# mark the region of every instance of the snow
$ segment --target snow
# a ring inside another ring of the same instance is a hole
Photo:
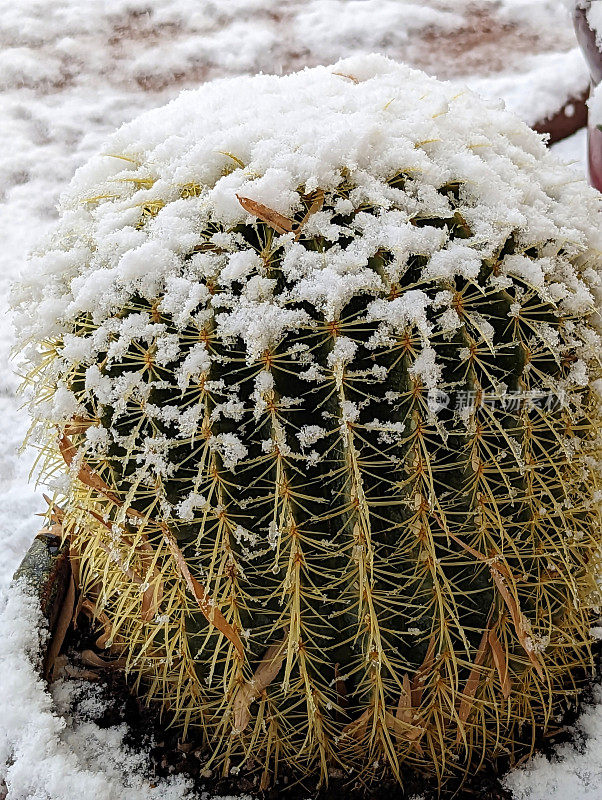
[[[91,313],[95,328],[77,348],[69,338],[65,368],[75,354],[91,364],[112,336],[107,358],[117,362],[133,339],[157,342],[157,362],[167,364],[179,356],[177,340],[142,313],[116,317],[115,312],[136,295],[152,302],[167,291],[169,307],[182,295],[200,301],[199,314],[215,320],[216,334],[224,340],[241,338],[252,362],[289,332],[312,326],[308,311],[290,306],[301,301],[333,321],[353,296],[364,293],[378,297],[386,288],[384,280],[368,267],[368,260],[382,248],[396,257],[384,270],[395,281],[412,251],[430,256],[422,279],[475,278],[484,259],[498,253],[510,233],[517,230],[524,250],[548,239],[552,253],[546,280],[563,286],[562,304],[573,313],[591,306],[594,287],[575,274],[558,252],[568,239],[573,252],[599,246],[600,233],[592,219],[599,205],[597,194],[587,192],[544,146],[541,139],[496,101],[482,101],[465,88],[443,83],[377,55],[360,56],[287,76],[262,76],[217,81],[181,95],[166,107],[152,110],[119,129],[76,175],[60,203],[61,219],[56,229],[36,251],[13,294],[19,337],[33,366],[37,362],[36,343],[66,333],[81,313]],[[345,231],[320,210],[313,228],[331,239],[328,259],[298,242],[290,219],[301,206],[301,195],[319,187],[327,207],[334,205],[343,176],[351,185],[347,199],[357,211]],[[275,282],[262,274],[262,260],[231,229],[254,216],[269,215],[276,220],[272,248],[281,249],[286,290],[275,296]],[[466,240],[448,240],[446,229],[416,233],[409,218],[418,212],[425,217],[461,215],[473,232]],[[36,403],[33,413],[39,424],[61,424],[76,411],[74,398],[63,388],[52,405]],[[179,387],[209,368],[210,353],[199,347],[185,356]],[[97,396],[117,404],[124,393],[123,376],[109,390],[91,366]],[[186,256],[204,230],[217,228],[218,251]],[[423,305],[412,311],[409,296],[392,303],[386,314],[398,314],[402,323],[424,313]],[[200,277],[210,277],[225,287],[215,296],[198,290]],[[408,178],[403,193],[387,183],[401,163]],[[520,274],[531,269],[533,284],[542,283],[541,267],[523,258]],[[453,208],[441,185],[461,183],[460,198]],[[361,211],[363,203],[379,208],[378,216]],[[155,208],[140,226],[140,209]],[[199,187],[183,198],[179,186]],[[338,244],[353,232],[349,245]]]
[[[55,224],[57,199],[76,168],[97,152],[110,132],[142,111],[172,99],[181,89],[211,78],[261,70],[275,73],[375,49],[439,71],[442,76],[462,77],[461,59],[444,59],[439,47],[428,53],[408,31],[418,27],[414,20],[434,22],[436,34],[451,35],[452,21],[467,12],[468,4],[453,0],[433,2],[429,6],[396,2],[378,4],[378,19],[363,27],[348,21],[344,2],[234,0],[224,3],[189,0],[111,0],[111,4],[39,0],[0,1],[0,105],[3,122],[0,132],[0,234],[3,244],[0,256],[0,489],[2,493],[0,587],[5,587],[39,525],[40,491],[27,481],[34,454],[16,455],[28,427],[8,357],[14,341],[7,308],[8,287],[19,272],[25,256]],[[69,717],[57,694],[53,700],[36,676],[38,611],[21,589],[5,593],[0,620],[2,715],[0,722],[0,776],[5,776],[4,756],[11,754],[10,799],[30,797],[60,797],[184,796],[185,788],[141,788],[131,771],[126,792],[122,770],[121,731],[102,731]],[[568,96],[582,90],[588,82],[560,1],[505,0],[484,5],[547,35],[549,50],[533,57],[528,47],[502,49],[502,67],[471,66],[471,84],[490,96],[501,96],[528,122],[557,109]],[[596,772],[600,705],[590,711],[594,741],[585,756],[573,755],[574,771],[561,762],[552,767],[560,786],[575,788],[575,797],[594,797],[602,779]],[[181,325],[202,297],[186,294],[191,284],[174,281],[166,286],[165,309],[181,308]],[[583,175],[584,131],[553,148]],[[71,270],[82,254],[56,253],[56,273]],[[144,237],[132,229],[127,238],[115,237],[111,246],[124,252]],[[265,285],[247,283],[248,300],[259,301],[270,295]],[[544,771],[539,761],[537,771],[520,779],[536,792]],[[587,796],[576,770],[592,774]],[[302,434],[307,446],[320,437],[320,429]],[[49,317],[57,317],[59,301],[48,305]],[[189,376],[203,368],[201,353]],[[213,269],[206,260],[198,265],[199,273]],[[186,242],[186,229],[176,233],[181,246]],[[41,289],[53,276],[39,275]],[[355,3],[356,12],[369,7],[369,2]]]
[[[470,81],[472,88],[486,96],[500,96],[504,98],[508,107],[525,121],[532,125],[553,115],[555,111],[583,92],[589,84],[589,75],[580,50],[574,47],[567,53],[554,52],[525,57],[518,70],[474,79]],[[524,91],[524,81],[537,88],[533,93]]]
[[[592,704],[584,709],[574,727],[575,742],[556,746],[552,759],[548,759],[542,755],[537,755],[522,767],[511,772],[504,780],[505,785],[512,793],[513,800],[600,800],[602,785],[602,687],[596,686]]]
[[[586,166],[585,161],[587,149],[587,132],[584,127],[566,139],[556,143],[552,148],[553,152],[568,165],[574,170],[576,176],[583,178],[586,173]]]
[[[587,19],[590,26],[596,33],[596,41],[599,47],[602,48],[602,4],[597,0],[593,0],[593,1],[587,11]]]
[[[99,800],[121,800],[124,796],[136,800],[184,800],[191,797],[190,788],[184,778],[177,776],[167,780],[151,779],[148,754],[131,751],[124,742],[127,731],[126,725],[101,728],[88,717],[99,710],[100,698],[80,682],[60,680],[53,684],[49,693],[39,675],[41,652],[46,636],[45,625],[37,601],[23,580],[4,591],[0,601],[0,685],[2,689],[2,722],[0,729],[0,776],[4,781],[8,800],[72,800],[77,797]],[[78,714],[71,710],[72,700],[83,693],[89,696]]]
[[[588,104],[589,104],[590,121],[594,125],[602,126],[602,84],[599,84],[593,92]]]

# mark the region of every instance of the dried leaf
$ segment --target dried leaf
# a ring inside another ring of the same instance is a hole
[[[105,612],[99,611],[94,603],[90,599],[86,599],[81,602],[81,611],[87,615],[91,621],[95,622],[97,621],[101,623],[104,632],[96,639],[95,645],[100,649],[104,649],[107,642],[111,637],[111,624],[109,619]]]
[[[87,666],[105,669],[123,669],[126,665],[126,659],[124,658],[113,660],[104,659],[90,649],[82,650],[81,656],[82,662]]]
[[[84,680],[93,681],[99,681],[102,677],[100,673],[92,670],[79,668],[69,664],[67,664],[62,670],[67,677]]]
[[[149,585],[142,594],[142,618],[147,622],[152,620],[158,611],[158,607],[154,596],[153,587]],[[124,569],[124,573],[135,583],[139,586],[143,586],[145,582],[142,576],[136,571],[130,567]],[[109,530],[112,530],[112,526],[103,519],[101,515],[91,509],[83,509],[89,514],[97,520],[101,524]],[[101,540],[98,544],[106,553],[111,554],[111,549]]]
[[[465,686],[458,713],[459,721],[456,742],[461,740],[463,733],[463,725],[466,721],[473,706],[473,701],[479,684],[480,666],[483,664],[487,650],[489,629],[487,626],[483,633],[481,641],[474,660],[473,665]]]
[[[372,708],[367,708],[361,715],[361,716],[344,727],[342,734],[346,736],[349,736],[359,741],[363,740],[366,734],[368,722],[372,716],[373,710]]]
[[[496,668],[499,677],[504,698],[508,698],[511,691],[511,681],[508,674],[507,662],[504,651],[500,643],[495,629],[490,629],[488,639]]]
[[[52,501],[49,496],[43,493],[43,497],[49,507],[50,513],[50,520],[52,524],[57,524],[62,525],[65,515],[63,509]]]
[[[109,486],[83,461],[79,469],[77,477],[84,484],[102,494],[117,505],[121,505],[118,497],[114,494]],[[73,444],[67,435],[63,435],[59,441],[59,448],[62,456],[67,466],[71,467],[77,452],[77,448]]]
[[[196,600],[199,607],[205,618],[221,632],[235,647],[241,658],[244,658],[244,648],[238,632],[225,618],[204,588],[191,574],[186,561],[174,537],[165,524],[160,525],[165,540],[169,547],[178,567],[179,571]]]
[[[420,741],[426,731],[422,726],[404,722],[388,712],[385,715],[385,722],[387,727],[395,736],[398,744],[409,743],[411,749],[416,751],[422,755],[424,751]]]
[[[276,678],[284,660],[288,638],[288,631],[281,641],[272,645],[268,648],[250,681],[245,682],[239,689],[233,702],[234,732],[241,733],[245,730],[251,718],[250,707],[252,703],[270,684]]]
[[[157,614],[164,592],[160,573],[154,565],[152,571],[152,581],[143,593],[141,610],[143,619],[150,622]],[[126,543],[137,550],[137,554],[146,565],[152,565],[154,554],[152,547],[146,536],[142,535],[140,542],[136,545],[132,536],[131,537],[124,528],[123,538]],[[100,515],[90,509],[83,509],[109,530],[113,528]],[[141,576],[134,572],[134,579],[140,586],[144,582]],[[132,513],[132,508],[127,510]]]
[[[544,673],[540,658],[530,645],[530,637],[527,623],[519,604],[506,585],[505,580],[514,582],[513,576],[508,567],[499,561],[489,558],[478,552],[448,530],[445,531],[448,535],[476,558],[488,565],[494,582],[504,601],[510,613],[518,639],[540,678],[544,679]]]
[[[295,240],[298,240],[302,232],[302,230],[311,216],[321,210],[324,200],[324,190],[318,190],[315,197],[306,213],[301,221],[295,229]]]
[[[435,637],[431,635],[425,657],[422,664],[415,674],[412,680],[411,687],[412,696],[411,701],[413,707],[416,708],[420,707],[424,690],[424,684],[426,676],[431,673],[434,660],[435,646],[436,642]]]
[[[66,595],[62,605],[54,632],[45,658],[44,675],[46,679],[50,680],[54,667],[55,661],[59,653],[72,620],[75,602],[75,583],[71,574]]]
[[[242,197],[237,194],[237,198],[244,209],[250,214],[260,219],[278,232],[282,234],[293,231],[294,225],[293,221],[276,211],[258,202],[246,197]]]
[[[530,645],[530,638],[525,619],[516,600],[504,582],[503,577],[493,566],[491,570],[497,589],[502,596],[511,615],[517,636],[532,665],[533,665],[540,679],[544,679],[544,672],[540,659],[537,654]]]
[[[407,672],[403,677],[403,690],[400,694],[396,712],[396,717],[401,720],[407,723],[411,722],[412,714],[411,712],[412,706],[411,686]]]
[[[387,714],[387,722],[388,726],[394,733],[398,741],[410,740],[415,748],[419,753],[423,752],[419,740],[425,734],[425,729],[414,722],[414,716],[412,708],[412,690],[409,676],[405,673],[403,679],[403,689],[400,695],[396,711],[395,716]]]

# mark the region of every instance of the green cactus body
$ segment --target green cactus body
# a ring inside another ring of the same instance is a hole
[[[68,295],[57,331],[30,339],[32,406],[47,476],[68,463],[69,482],[57,490],[84,597],[94,602],[105,646],[127,658],[126,670],[137,689],[205,743],[208,764],[224,770],[261,769],[264,787],[280,773],[300,770],[325,781],[332,767],[368,779],[415,769],[442,782],[504,755],[515,761],[576,698],[592,667],[589,629],[594,615],[600,531],[598,500],[600,340],[593,301],[599,281],[599,200],[582,185],[575,189],[538,139],[512,117],[472,99],[452,99],[450,88],[378,57],[284,79],[264,78],[243,85],[257,94],[288,80],[300,89],[325,84],[324,96],[374,98],[374,109],[403,81],[429,125],[417,125],[410,156],[375,171],[341,162],[339,172],[321,181],[299,180],[277,212],[253,186],[267,174],[225,138],[219,175],[204,181],[187,172],[116,139],[124,158],[95,193],[76,190],[70,212],[84,220],[76,234],[71,220],[53,248],[93,263],[100,240],[100,221],[113,211],[136,247],[167,239],[177,218],[191,223],[178,240],[177,264],[162,273],[150,257],[143,270],[113,279],[111,301],[87,309],[77,299],[73,273],[63,269],[52,296]],[[30,288],[16,300],[24,317],[43,303],[41,289]],[[210,193],[225,183],[231,214],[216,212]],[[501,207],[486,195],[493,175],[511,198]],[[447,134],[450,160],[467,155],[437,179],[427,166],[445,164]],[[469,120],[449,133],[446,118]]]

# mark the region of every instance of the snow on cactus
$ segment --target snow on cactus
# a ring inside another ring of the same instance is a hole
[[[70,543],[82,595],[95,605],[102,646],[125,660],[133,685],[186,729],[200,730],[210,768],[259,771],[262,786],[298,770],[325,781],[332,767],[367,780],[417,770],[442,784],[503,756],[516,762],[577,697],[592,668],[590,627],[598,602],[600,406],[600,199],[547,151],[541,139],[501,106],[374,55],[281,77],[236,78],[207,85],[124,126],[74,179],[62,202],[58,229],[33,258],[14,300],[29,373],[33,441]]]

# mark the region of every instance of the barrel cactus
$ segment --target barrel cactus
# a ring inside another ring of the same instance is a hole
[[[281,77],[238,78],[205,86],[124,126],[77,175],[61,203],[60,223],[32,261],[14,297],[41,476],[53,493],[50,515],[63,526],[80,590],[79,604],[93,616],[107,657],[120,659],[135,690],[162,709],[164,719],[202,742],[208,767],[226,774],[256,769],[263,788],[287,773],[326,782],[332,773],[363,781],[421,773],[442,786],[502,757],[512,764],[575,702],[592,669],[590,627],[598,605],[600,405],[600,199],[548,152],[542,139],[499,105],[374,55]]]

